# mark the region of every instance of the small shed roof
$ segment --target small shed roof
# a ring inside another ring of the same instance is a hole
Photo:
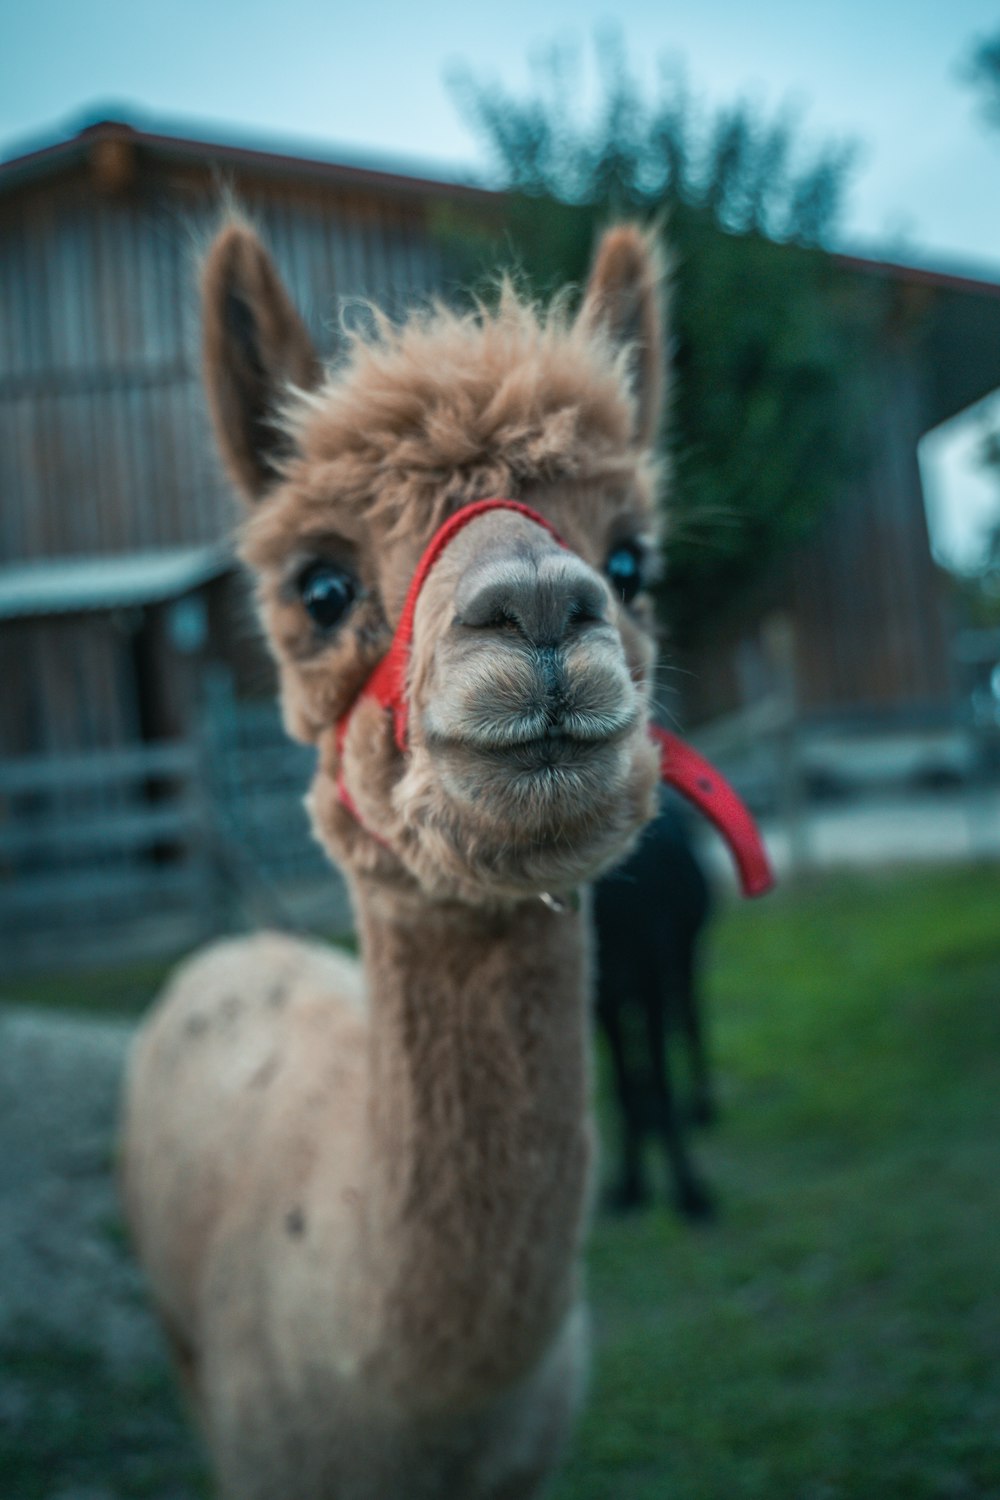
[[[111,556],[90,556],[49,559],[15,564],[0,568],[0,620],[99,611],[161,603],[183,596],[226,571],[234,564],[231,553],[225,547],[205,547],[164,549]]]

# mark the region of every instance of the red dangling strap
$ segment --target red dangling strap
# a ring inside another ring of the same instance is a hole
[[[774,887],[775,879],[768,855],[755,821],[746,806],[726,779],[702,756],[678,737],[655,725],[650,725],[650,734],[660,748],[661,777],[702,812],[722,836],[730,850],[740,878],[741,891],[745,897],[761,896]]]

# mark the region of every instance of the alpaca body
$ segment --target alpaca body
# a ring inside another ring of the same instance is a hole
[[[507,288],[495,313],[436,311],[356,347],[342,372],[326,375],[265,251],[247,225],[235,221],[218,234],[203,271],[205,375],[221,453],[252,511],[242,531],[242,555],[257,575],[260,612],[278,668],[288,731],[319,750],[309,805],[316,834],[350,881],[362,964],[276,935],[216,946],[186,966],[151,1016],[133,1051],[126,1105],[122,1179],[130,1228],[227,1500],[531,1500],[559,1457],[580,1392],[586,1352],[578,1270],[589,1182],[586,920],[538,899],[578,887],[618,861],[653,810],[660,758],[647,733],[652,611],[642,592],[655,538],[653,442],[661,389],[660,268],[650,240],[632,228],[607,233],[576,319],[560,306],[546,319]],[[407,735],[379,696],[362,690],[403,639]]]
[[[188,964],[151,1018],[133,1061],[131,1092],[143,1105],[127,1123],[126,1191],[135,1233],[228,1497],[363,1500],[400,1494],[460,1500],[530,1494],[563,1445],[582,1385],[586,1349],[574,1273],[583,1222],[590,1150],[585,1110],[586,1066],[576,924],[535,903],[505,916],[471,921],[465,912],[445,916],[432,935],[406,921],[379,919],[368,935],[390,976],[410,975],[392,946],[449,952],[432,1009],[395,977],[367,1003],[359,965],[316,946],[273,935],[217,945]],[[165,1138],[170,1140],[169,1177],[155,1192]],[[419,1006],[423,1030],[410,1033]]]
[[[711,889],[688,832],[687,816],[666,793],[659,810],[626,860],[595,884],[593,905],[596,945],[596,1009],[609,1046],[622,1129],[621,1163],[614,1199],[621,1208],[637,1206],[648,1200],[642,1146],[650,1136],[659,1142],[670,1168],[678,1210],[695,1218],[710,1212],[711,1200],[691,1161],[687,1141],[687,1122],[708,1123],[714,1114],[698,983],[699,944],[711,910]],[[692,1084],[689,1109],[680,1100],[669,1061],[672,1036],[685,1041]]]

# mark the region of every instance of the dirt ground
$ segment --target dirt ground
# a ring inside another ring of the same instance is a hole
[[[129,1025],[4,1008],[0,1013],[0,1470],[2,1500],[116,1500],[123,1496],[154,1496],[158,1500],[191,1500],[203,1493],[197,1452],[171,1390],[165,1354],[145,1301],[141,1278],[127,1251],[114,1185],[115,1133],[120,1081],[130,1033]]]

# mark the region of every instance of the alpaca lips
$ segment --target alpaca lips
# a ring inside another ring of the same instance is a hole
[[[373,698],[392,715],[395,740],[401,753],[407,750],[409,705],[406,693],[406,676],[417,601],[423,584],[442,552],[464,526],[485,512],[497,509],[509,509],[546,529],[561,546],[566,545],[546,519],[523,503],[496,497],[469,504],[447,518],[428,543],[411,580],[395,635],[388,651],[337,724],[336,735],[340,766],[337,791],[343,805],[361,821],[343,777],[343,746],[351,716],[362,699]],[[728,846],[736,866],[744,897],[764,895],[774,884],[774,876],[764,844],[751,813],[725,778],[689,745],[659,726],[649,725],[649,733],[659,746],[661,778],[700,810],[716,828]]]

